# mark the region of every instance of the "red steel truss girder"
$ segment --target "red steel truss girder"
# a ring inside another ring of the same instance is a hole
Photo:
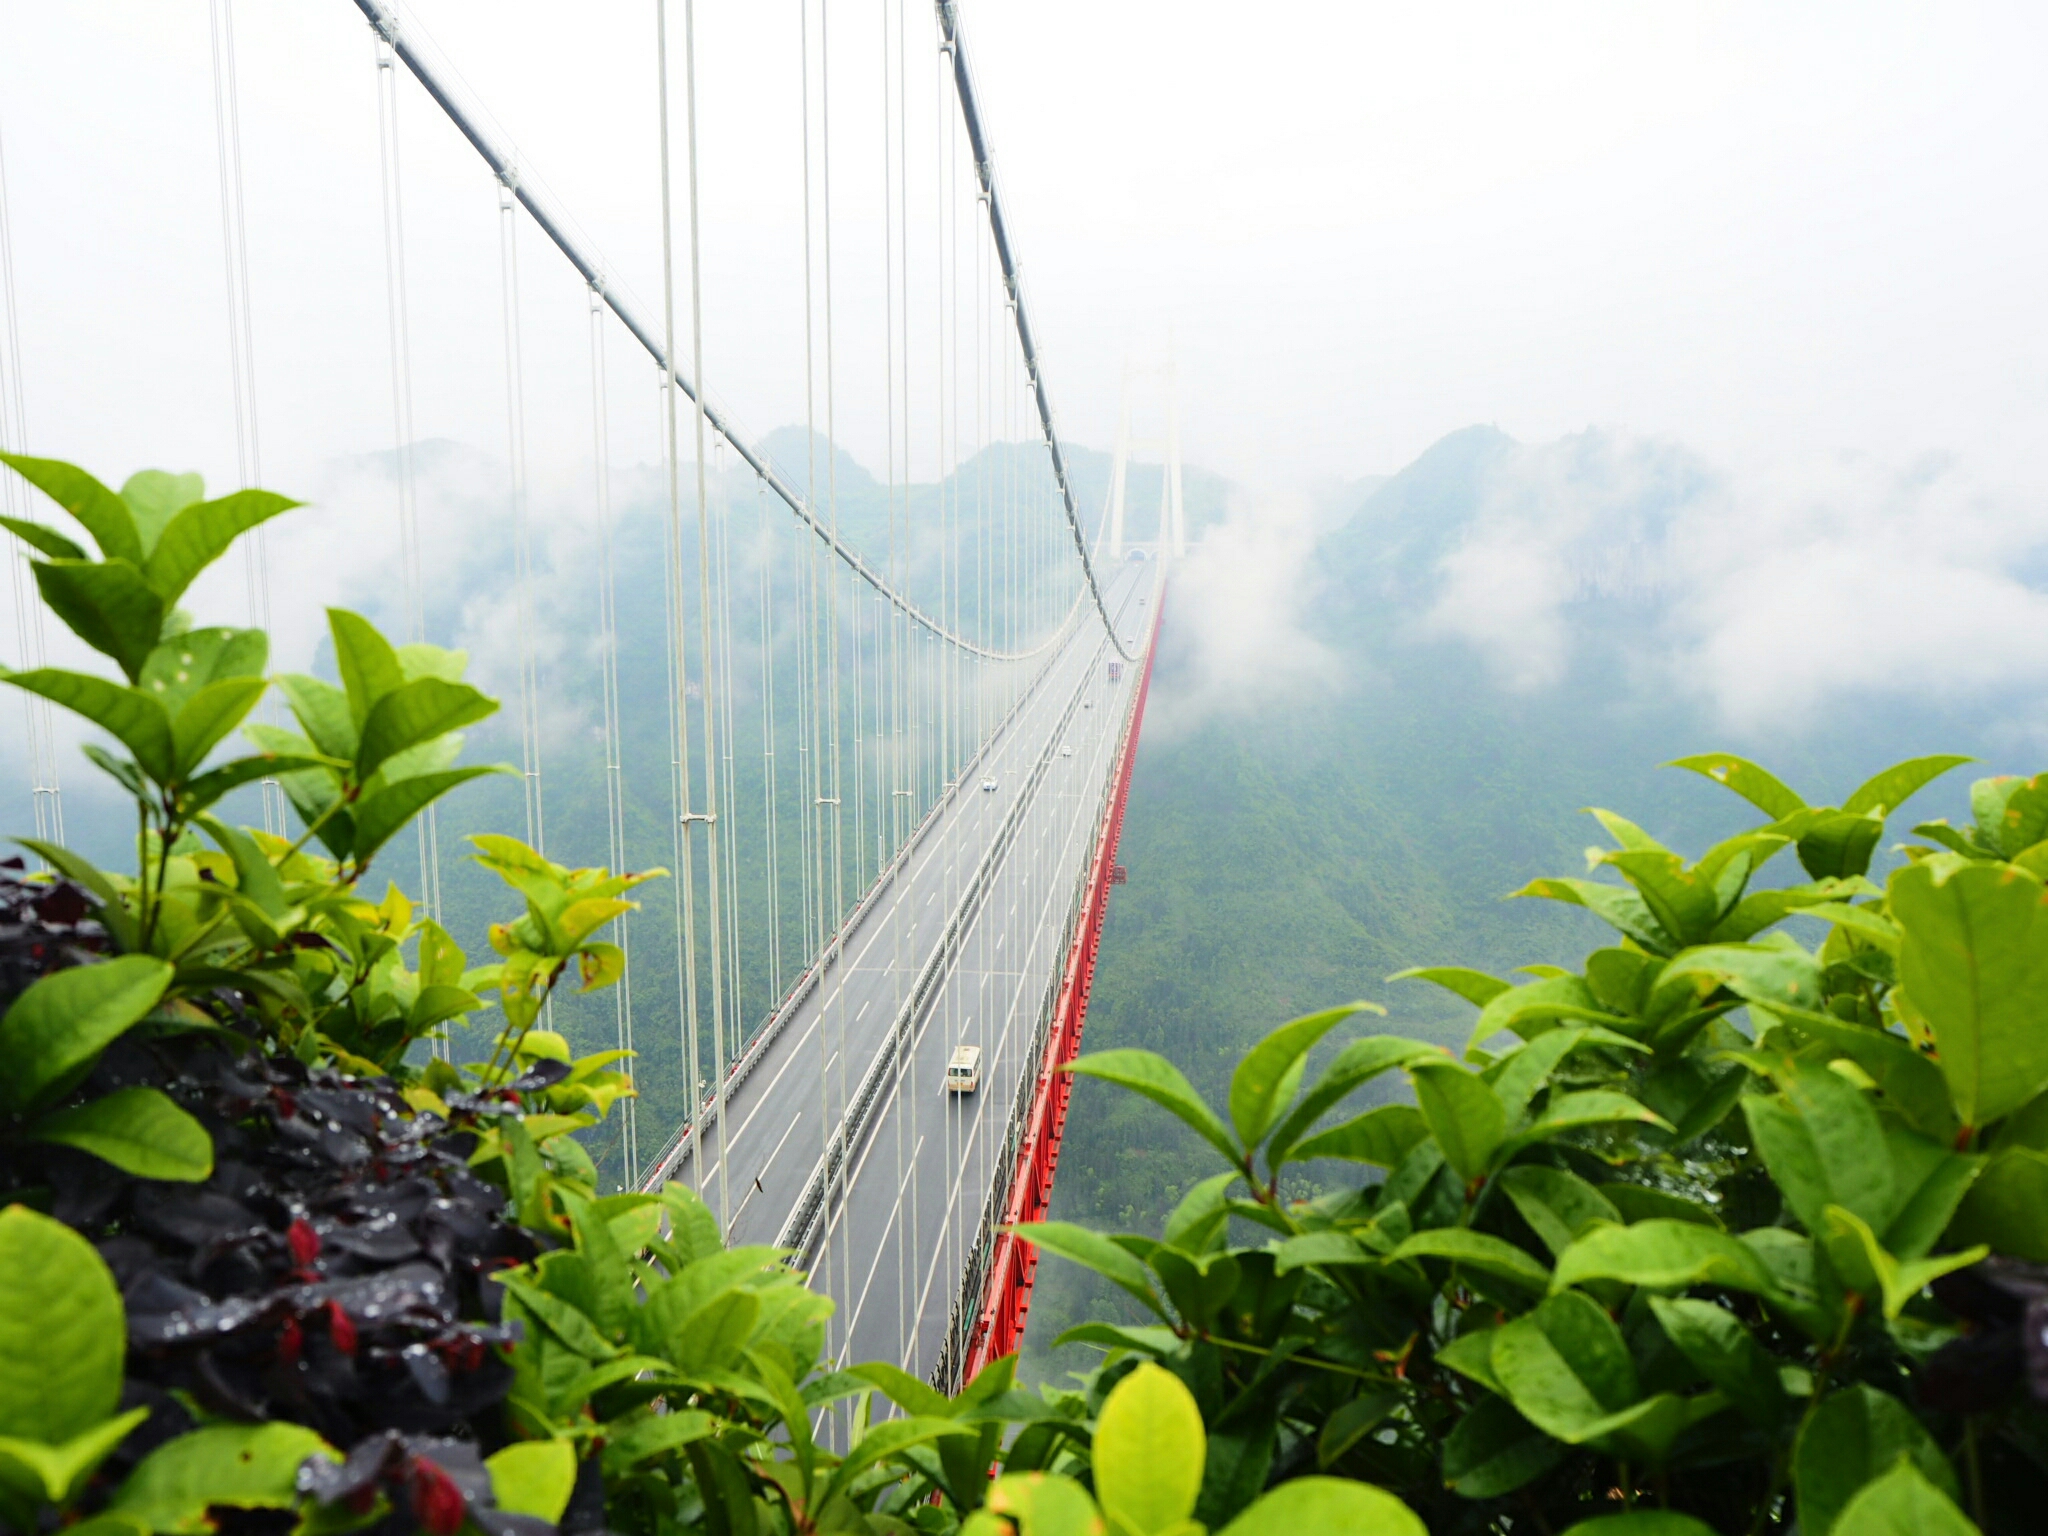
[[[1071,1074],[1058,1070],[1078,1056],[1110,888],[1119,870],[1115,861],[1148,690],[1165,595],[1162,583],[1136,697],[1121,744],[1114,782],[1107,800],[1044,1051],[1032,1088],[1033,1095],[1013,1168],[1003,1219],[1004,1228],[1043,1219],[1049,1205],[1073,1081]],[[1038,1260],[1036,1247],[1002,1230],[996,1237],[984,1284],[980,1310],[968,1348],[964,1380],[971,1380],[989,1361],[1016,1351],[1023,1337]]]

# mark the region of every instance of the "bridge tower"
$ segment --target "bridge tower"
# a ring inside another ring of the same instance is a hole
[[[1163,457],[1157,548],[1164,557],[1178,558],[1187,554],[1176,378],[1174,366],[1169,362],[1165,371],[1167,402],[1167,436],[1161,440],[1139,440],[1132,437],[1131,385],[1128,370],[1124,379],[1117,441],[1110,474],[1107,513],[1107,558],[1112,561],[1122,560],[1126,549],[1129,462],[1132,452],[1159,452]]]

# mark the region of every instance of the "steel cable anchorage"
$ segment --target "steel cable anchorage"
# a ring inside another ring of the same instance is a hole
[[[516,158],[459,98],[451,81],[412,45],[393,10],[381,0],[353,0],[372,27],[484,161],[488,168],[677,388],[702,409],[705,422],[816,537],[855,574],[915,624],[953,647],[987,661],[1008,662],[1033,658],[1054,643],[1055,634],[1027,649],[1003,650],[981,644],[953,630],[911,600],[843,539],[739,432],[723,410],[699,394],[697,383],[679,372],[650,321],[607,278],[602,261],[570,230],[570,219],[518,171]],[[1049,409],[1023,313],[1014,268],[994,198],[981,126],[972,104],[950,5],[941,5],[941,23],[962,89],[961,99],[1005,275],[1071,531],[1095,605],[1118,653],[1129,659],[1106,608],[1082,537],[1062,455],[1051,430]]]

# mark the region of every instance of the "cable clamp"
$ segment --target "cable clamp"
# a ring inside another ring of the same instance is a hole
[[[715,824],[717,819],[715,813],[684,813],[679,818],[679,824],[684,826],[700,822],[709,825]]]
[[[840,799],[835,797],[825,797],[819,796],[814,803],[821,805],[839,806],[841,803]]]

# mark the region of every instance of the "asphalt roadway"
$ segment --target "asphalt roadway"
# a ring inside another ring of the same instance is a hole
[[[820,1168],[828,1142],[869,1068],[890,1053],[864,1134],[828,1186],[823,1222],[807,1258],[814,1285],[837,1302],[829,1350],[841,1359],[890,1359],[921,1378],[934,1369],[991,1185],[1000,1172],[1011,1109],[1035,1072],[1034,1036],[1065,955],[1065,933],[1093,852],[1127,709],[1144,667],[1142,656],[1111,683],[1108,664],[1115,656],[1099,622],[1084,619],[1060,645],[1028,696],[946,802],[891,884],[848,931],[841,948],[727,1097],[722,1138],[715,1114],[703,1117],[701,1174],[696,1147],[686,1148],[666,1175],[699,1189],[736,1244],[774,1243]],[[1160,563],[1130,560],[1105,573],[1105,598],[1130,649],[1150,635]],[[916,980],[957,916],[957,942],[923,1007],[900,1034],[894,1029]],[[982,1048],[981,1086],[971,1095],[948,1094],[942,1076],[955,1045]],[[977,899],[970,896],[972,877],[1022,795],[1030,798]]]

